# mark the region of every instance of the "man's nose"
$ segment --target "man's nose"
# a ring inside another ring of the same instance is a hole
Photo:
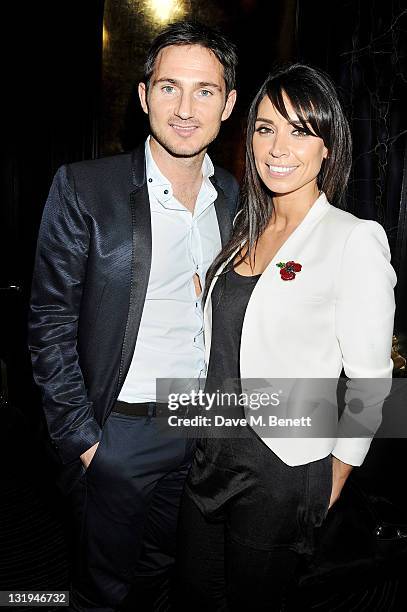
[[[276,158],[287,155],[289,154],[289,150],[287,136],[282,133],[276,133],[273,138],[270,148],[269,152],[271,156]]]
[[[177,116],[184,120],[189,119],[193,116],[193,105],[192,96],[185,92],[180,95],[178,106],[175,111],[176,116]]]

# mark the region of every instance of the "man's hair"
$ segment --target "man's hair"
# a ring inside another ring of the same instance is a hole
[[[217,30],[200,23],[192,21],[180,21],[171,24],[166,28],[154,39],[148,52],[144,68],[144,75],[143,79],[148,89],[156,60],[160,51],[166,47],[176,45],[198,45],[211,50],[224,68],[224,78],[226,86],[226,96],[235,86],[237,59],[236,47],[229,39]]]

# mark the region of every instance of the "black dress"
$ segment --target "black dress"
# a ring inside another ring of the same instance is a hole
[[[301,553],[312,553],[314,528],[321,524],[327,513],[332,483],[331,456],[308,464],[292,467],[283,462],[257,435],[248,425],[225,430],[221,438],[218,429],[213,427],[204,430],[197,442],[197,449],[186,484],[186,493],[209,521],[225,521],[231,536],[234,540],[263,550],[284,546]],[[212,336],[210,357],[205,391],[213,393],[217,391],[241,393],[239,359],[241,334],[246,307],[260,275],[245,277],[232,269],[218,277],[212,292]],[[244,416],[241,406],[235,406],[235,416]]]

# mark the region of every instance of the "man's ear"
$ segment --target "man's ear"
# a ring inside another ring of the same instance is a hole
[[[146,85],[144,82],[140,82],[138,86],[138,93],[140,101],[141,106],[143,110],[147,115],[148,113],[147,94],[147,90]]]
[[[231,90],[233,91],[230,91],[227,97],[225,106],[222,114],[221,119],[223,121],[229,118],[230,114],[231,114],[236,101],[236,98],[237,94],[236,90]]]

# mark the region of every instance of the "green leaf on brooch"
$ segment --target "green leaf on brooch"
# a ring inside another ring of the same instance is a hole
[[[275,265],[280,268],[284,268],[285,267],[285,263],[280,262]]]

